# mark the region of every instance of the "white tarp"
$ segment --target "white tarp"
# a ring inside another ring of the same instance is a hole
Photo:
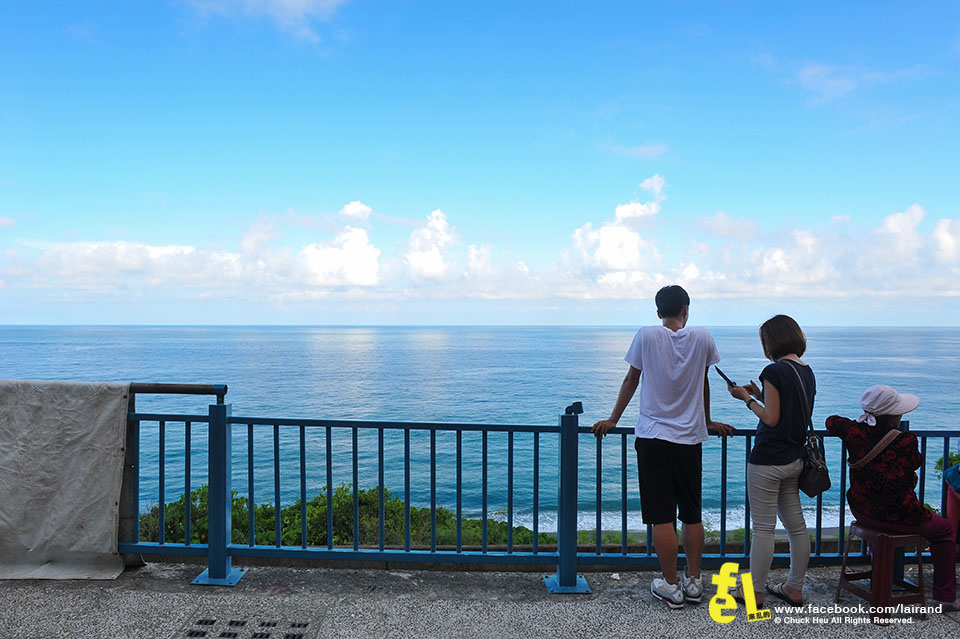
[[[33,381],[0,381],[0,579],[114,579],[123,571],[123,561],[117,553],[118,509],[123,467],[128,384]]]

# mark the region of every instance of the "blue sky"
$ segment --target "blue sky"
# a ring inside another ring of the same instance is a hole
[[[788,312],[807,325],[957,325],[960,314],[960,6],[956,3],[805,3],[790,7],[767,3],[372,2],[364,0],[186,0],[148,3],[3,3],[0,14],[0,323],[633,324],[654,321],[651,298],[660,285],[679,283],[690,291],[697,323],[755,325],[774,312]]]

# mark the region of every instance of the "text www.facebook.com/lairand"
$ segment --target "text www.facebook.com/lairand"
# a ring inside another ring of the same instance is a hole
[[[719,572],[711,577],[712,583],[717,586],[717,591],[709,604],[709,614],[714,621],[721,624],[729,623],[734,620],[738,604],[729,591],[736,586],[738,575],[742,585],[743,601],[748,622],[772,620],[775,624],[794,625],[862,624],[869,623],[898,625],[914,623],[917,618],[927,614],[938,614],[942,612],[942,604],[926,606],[905,604],[886,606],[843,605],[839,604],[819,605],[808,603],[801,606],[773,606],[773,611],[759,608],[755,598],[752,577],[749,572],[739,573],[739,565],[734,562],[726,562]]]

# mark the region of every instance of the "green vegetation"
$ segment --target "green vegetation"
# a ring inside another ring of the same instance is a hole
[[[351,485],[339,485],[333,493],[333,545],[340,547],[353,546],[353,494]],[[360,546],[375,546],[379,544],[379,490],[375,487],[358,490]],[[385,546],[403,547],[405,529],[403,500],[386,489],[384,493],[385,529]],[[307,502],[307,546],[327,546],[327,500],[325,491]],[[205,485],[192,491],[190,497],[191,519],[191,543],[207,544],[209,488]],[[276,509],[270,502],[254,505],[255,544],[260,545],[275,545]],[[185,498],[182,494],[179,500],[165,505],[165,541],[169,543],[184,543]],[[298,500],[280,511],[282,545],[301,546],[301,506]],[[234,492],[232,510],[232,543],[247,544],[249,528],[249,499]],[[429,546],[431,532],[430,509],[411,506],[411,546]],[[437,510],[437,545],[453,547],[456,543],[456,516],[450,509],[440,506]],[[154,506],[149,512],[140,516],[140,540],[156,543],[159,537],[159,506]],[[482,520],[463,518],[462,523],[462,545],[467,546],[480,546],[482,542]],[[487,518],[488,544],[492,546],[507,545],[508,522]],[[532,545],[533,531],[521,525],[513,528],[513,541],[516,546]],[[600,537],[603,546],[620,546],[622,542],[620,530],[605,530]],[[727,529],[726,536],[727,543],[741,543],[745,540],[743,527]],[[592,546],[596,541],[595,529],[578,531],[578,544]],[[628,532],[627,544],[632,547],[645,545],[644,533]],[[707,542],[719,542],[720,533],[705,522]],[[555,545],[557,541],[555,534],[539,533],[539,544]],[[960,462],[960,455],[951,454],[950,465]],[[938,473],[942,472],[942,457],[936,465]],[[934,513],[938,510],[926,504]]]
[[[741,527],[739,528],[727,528],[726,533],[726,542],[743,542],[745,537],[745,529]],[[720,531],[716,529],[708,522],[703,522],[706,540],[712,542],[719,542],[720,538]],[[678,527],[678,539],[680,539],[680,531]]]
[[[938,479],[942,479],[943,473],[944,470],[960,463],[960,453],[949,452],[949,462],[945,468],[943,455],[936,461],[935,469]]]
[[[607,531],[601,531],[601,544],[605,546],[612,545],[618,546],[622,545],[621,530],[609,530]],[[578,530],[578,545],[588,545],[592,546],[596,544],[596,529]],[[642,545],[644,542],[644,535],[637,533],[627,532],[627,541],[628,545]],[[552,537],[550,543],[556,543],[555,537]]]
[[[353,494],[351,485],[339,485],[333,493],[333,545],[338,546],[353,546]],[[379,545],[379,488],[358,490],[359,512],[359,546]],[[306,503],[307,546],[327,546],[327,500],[325,491]],[[405,533],[404,504],[402,499],[384,490],[385,542],[387,546],[403,546]],[[205,485],[192,491],[190,497],[191,543],[207,543],[209,488]],[[254,536],[256,545],[275,545],[276,509],[272,503],[254,504]],[[164,537],[167,543],[184,543],[185,496],[181,495],[180,500],[165,505]],[[282,545],[301,546],[301,504],[299,499],[280,511]],[[234,491],[232,509],[232,543],[247,544],[249,535],[249,500]],[[430,509],[411,506],[411,545],[426,546],[430,544],[431,530]],[[454,512],[444,507],[437,507],[437,545],[452,546],[456,544],[456,518]],[[151,511],[140,516],[140,538],[144,541],[159,541],[159,506],[154,506]],[[464,546],[480,546],[483,520],[464,518],[462,522],[462,542]],[[506,522],[488,518],[488,545],[506,545],[509,526]],[[533,531],[517,525],[513,530],[513,543],[519,545],[532,545]],[[556,536],[540,532],[538,542],[544,544],[556,544]],[[616,540],[608,543],[620,543],[619,533],[615,533]],[[603,538],[608,539],[612,533],[607,533]]]

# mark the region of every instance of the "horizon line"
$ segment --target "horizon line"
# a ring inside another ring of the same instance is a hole
[[[486,324],[297,324],[181,324],[93,323],[31,323],[9,324],[0,323],[0,328],[185,328],[636,328],[642,326],[655,326],[656,324]],[[958,329],[960,325],[893,325],[871,324],[858,325],[850,324],[807,324],[805,328],[874,328],[899,329],[903,328]],[[734,324],[693,324],[690,326],[703,326],[709,328],[749,328],[756,329],[760,325]]]

